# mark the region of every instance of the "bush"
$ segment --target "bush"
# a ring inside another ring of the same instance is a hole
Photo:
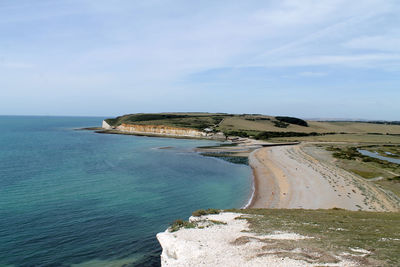
[[[395,181],[400,182],[400,176],[394,176],[396,177],[388,178],[388,180],[393,181]]]
[[[219,214],[220,212],[219,210],[215,209],[209,209],[205,210],[203,209],[199,209],[201,210],[197,210],[192,213],[192,216],[199,217],[204,215],[213,214]]]
[[[182,228],[195,228],[197,224],[193,223],[179,219],[178,219],[171,224],[170,231],[173,232],[177,231]]]
[[[232,136],[245,137],[249,137],[248,133],[244,131],[224,131],[225,136]]]
[[[274,117],[279,121],[284,122],[291,124],[299,125],[301,126],[308,127],[308,123],[305,121],[301,119],[293,117],[281,116],[276,116],[278,117]]]
[[[290,124],[280,121],[273,121],[275,127],[283,128],[287,128],[289,125]]]
[[[296,137],[311,136],[315,136],[322,135],[315,132],[310,133],[296,132],[282,132],[264,131],[266,132],[261,132],[255,135],[255,139],[260,140],[264,140],[272,138],[281,137]]]

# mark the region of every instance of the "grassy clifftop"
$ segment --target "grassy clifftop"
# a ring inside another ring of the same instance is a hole
[[[150,125],[161,125],[179,127],[196,129],[201,130],[208,127],[212,127],[218,125],[225,117],[231,115],[225,114],[197,113],[162,113],[146,114],[141,113],[137,114],[130,114],[121,116],[111,119],[106,119],[106,122],[112,126],[117,126],[123,123],[129,124]]]
[[[272,255],[284,259],[300,260],[314,266],[336,266],[354,266],[341,263],[345,260],[349,260],[360,266],[398,266],[400,262],[400,255],[398,251],[400,236],[400,212],[379,212],[351,211],[334,208],[327,210],[279,209],[237,209],[221,211],[221,215],[227,212],[239,213],[233,220],[246,220],[249,224],[247,229],[243,229],[235,236],[235,226],[230,222],[224,221],[224,216],[215,215],[218,211],[195,211],[192,216],[197,216],[198,220],[192,220],[188,222],[180,220],[171,225],[171,231],[178,231],[182,228],[194,229],[193,232],[197,231],[201,236],[206,235],[209,230],[214,236],[221,232],[226,236],[230,234],[230,238],[234,240],[228,244],[220,243],[226,247],[227,253],[234,252],[236,248],[247,250],[248,258],[254,258]],[[299,235],[307,238],[274,238],[273,236],[286,234]],[[245,244],[253,244],[253,249],[248,249]],[[197,242],[207,247],[208,243],[204,244],[194,238]],[[254,249],[255,244],[259,244],[258,249]],[[210,218],[207,214],[212,214]],[[179,240],[179,231],[177,235]]]
[[[280,137],[300,139],[305,138],[311,139],[324,138],[328,141],[334,140],[336,135],[342,134],[363,135],[368,135],[371,137],[378,135],[398,135],[395,137],[400,138],[400,126],[392,123],[374,122],[328,121],[306,121],[298,118],[283,116],[269,116],[258,114],[237,114],[215,113],[153,113],[151,114],[140,113],[124,115],[114,118],[106,119],[106,122],[112,126],[117,126],[122,124],[161,125],[194,129],[201,130],[209,128],[216,132],[219,131],[224,132],[226,135],[247,137],[252,136],[261,139],[267,139]],[[347,138],[352,136],[344,136]]]

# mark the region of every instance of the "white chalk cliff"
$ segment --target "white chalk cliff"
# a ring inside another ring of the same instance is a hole
[[[119,131],[123,133],[144,134],[166,136],[170,136],[193,137],[210,137],[223,138],[224,136],[221,132],[216,134],[212,133],[208,133],[194,129],[177,127],[161,125],[151,125],[129,124],[124,123],[116,127],[111,126],[105,121],[102,122],[102,128],[108,130],[113,129]]]
[[[298,266],[313,266],[322,265],[319,263],[311,263],[300,259],[281,256],[283,251],[275,249],[266,249],[266,244],[281,241],[295,242],[304,239],[313,238],[293,233],[281,232],[277,232],[267,235],[260,235],[249,232],[249,226],[246,220],[237,218],[243,216],[247,217],[252,215],[246,215],[235,213],[224,212],[216,215],[209,215],[198,217],[190,217],[189,221],[196,222],[197,226],[194,228],[181,229],[175,232],[170,232],[170,230],[157,234],[157,238],[162,247],[161,262],[162,267],[222,266],[227,267],[239,267]],[[355,263],[346,259],[338,258],[338,262],[328,266],[355,266]],[[300,250],[292,253],[303,253]]]

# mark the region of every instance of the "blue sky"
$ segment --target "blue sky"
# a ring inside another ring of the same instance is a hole
[[[400,120],[400,2],[395,0],[331,1],[310,0],[294,1],[193,1],[51,0],[0,0],[0,114],[61,115],[91,115],[110,116],[138,112],[197,111],[243,113],[261,113],[271,115],[289,115],[307,118],[354,118]]]

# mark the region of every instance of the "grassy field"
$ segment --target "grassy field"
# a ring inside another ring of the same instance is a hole
[[[321,263],[331,263],[335,260],[331,255],[343,255],[346,253],[350,259],[357,261],[362,265],[385,266],[399,266],[400,262],[400,255],[399,251],[400,239],[400,213],[387,212],[385,213],[375,212],[349,211],[337,209],[325,210],[305,210],[259,209],[247,209],[243,210],[228,210],[236,212],[255,215],[257,216],[247,218],[250,224],[250,231],[262,234],[270,234],[277,231],[292,232],[313,238],[295,241],[291,240],[276,240],[265,243],[265,250],[280,250],[279,256],[295,257],[308,261],[317,261]],[[370,254],[363,256],[356,249],[363,249],[369,251]],[[321,255],[319,259],[312,258],[312,255],[317,253]],[[308,253],[294,253],[295,249],[304,251]]]
[[[275,138],[272,140],[281,141],[299,141],[320,142],[338,142],[357,143],[380,144],[400,144],[400,135],[372,134],[330,134],[328,135],[315,136],[295,137],[281,137]],[[381,125],[376,125],[377,128]]]
[[[214,113],[167,113],[141,114],[130,114],[106,120],[110,125],[117,126],[123,123],[132,124],[161,125],[190,128],[202,130],[205,128],[211,128],[217,131],[224,131],[222,132],[246,136],[254,136],[262,132],[301,133],[315,133],[319,134],[334,133],[368,134],[373,136],[374,132],[377,135],[398,134],[397,139],[400,144],[400,125],[395,125],[359,122],[333,122],[305,121],[297,118],[289,117],[276,117],[257,114],[236,114]],[[326,136],[324,135],[319,138],[336,139],[340,139],[340,136],[332,138],[332,135]],[[388,135],[386,139],[391,139],[392,135]],[[304,137],[306,141],[308,137]]]
[[[246,131],[250,130],[255,131],[270,131],[293,132],[302,132],[309,133],[313,132],[320,133],[343,133],[341,132],[350,133],[363,133],[400,134],[400,125],[390,125],[355,122],[329,122],[307,121],[308,127],[293,124],[289,124],[286,128],[276,127],[274,121],[274,117],[266,116],[262,116],[271,120],[258,120],[254,121],[250,119],[253,117],[248,115],[246,116],[233,116],[224,119],[220,125],[220,130],[239,130]]]

